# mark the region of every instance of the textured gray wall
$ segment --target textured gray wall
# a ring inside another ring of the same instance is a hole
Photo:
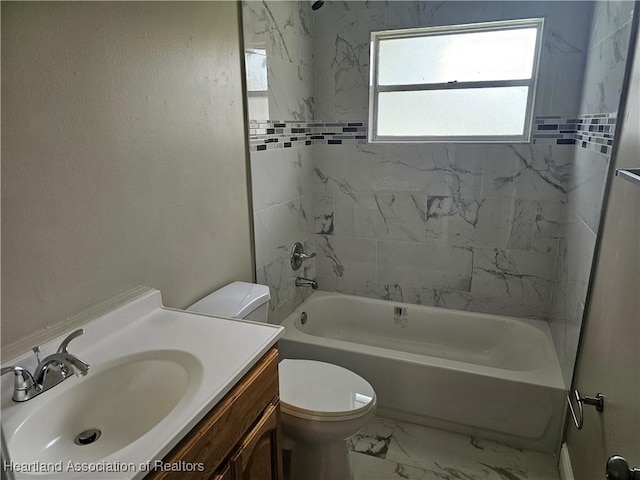
[[[2,2],[2,288],[2,347],[64,319],[66,315],[139,283],[160,289],[167,306],[185,307],[209,291],[235,279],[252,281],[252,258],[246,172],[246,156],[238,10],[234,2]]]

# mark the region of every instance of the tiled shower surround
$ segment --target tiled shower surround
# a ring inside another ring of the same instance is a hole
[[[278,323],[309,293],[292,285],[296,275],[316,276],[321,289],[444,307],[551,320],[557,348],[569,380],[575,352],[568,322],[575,322],[584,298],[593,249],[591,243],[583,248],[579,239],[585,226],[595,233],[611,144],[615,116],[626,55],[631,2],[541,2],[478,1],[432,2],[327,2],[318,12],[311,12],[308,2],[244,1],[243,10],[245,46],[264,52],[268,75],[268,119],[250,114],[250,137],[258,282],[269,284],[273,298],[271,320]],[[544,16],[546,20],[535,113],[534,140],[531,144],[366,144],[367,127],[369,36],[373,30],[500,20]],[[290,247],[297,239],[319,255],[298,272],[291,271],[288,258]]]
[[[564,213],[559,252],[554,279],[554,291],[550,319],[551,329],[567,387],[571,381],[587,294],[588,283],[600,220],[603,192],[609,166],[609,157],[600,153],[598,147],[590,148],[588,142],[585,148],[573,148],[572,169],[573,186],[568,192]],[[581,99],[578,111],[585,115],[616,112],[619,104],[630,36],[633,2],[623,1],[596,1],[594,7],[586,56]],[[588,140],[588,134],[578,132],[576,147],[583,147],[582,141]]]
[[[330,145],[320,147],[321,156],[315,159],[315,217],[322,225],[327,218],[332,219],[333,232],[316,227],[318,248],[323,254],[318,261],[318,281],[332,290],[422,304],[508,315],[545,317],[550,302],[567,173],[570,163],[570,151],[549,146],[529,146],[462,144],[420,145],[344,145],[339,150]]]

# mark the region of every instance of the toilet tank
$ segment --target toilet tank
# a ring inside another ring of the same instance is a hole
[[[268,286],[238,281],[227,285],[213,292],[187,308],[187,311],[204,314],[244,319],[259,322],[266,323],[268,314],[268,303],[270,299],[270,295]]]

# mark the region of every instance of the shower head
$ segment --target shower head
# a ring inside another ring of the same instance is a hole
[[[317,10],[323,6],[324,2],[324,0],[310,0],[311,7],[313,11]]]

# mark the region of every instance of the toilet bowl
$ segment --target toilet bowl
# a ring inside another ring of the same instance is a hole
[[[348,458],[347,439],[357,433],[375,413],[377,403],[375,392],[368,382],[353,372],[333,364],[309,360],[285,359],[279,363],[279,378],[282,427],[284,435],[293,442],[290,480],[319,480],[323,479],[350,480],[352,476]],[[269,296],[268,286],[239,282],[234,282],[208,295],[187,309],[193,312],[267,322]]]
[[[290,476],[291,480],[342,479],[348,480],[352,478],[348,456],[347,439],[357,433],[375,414],[376,404],[375,392],[368,382],[351,371],[336,365],[311,360],[285,359],[279,363],[281,415],[284,434],[295,442],[292,453]]]

